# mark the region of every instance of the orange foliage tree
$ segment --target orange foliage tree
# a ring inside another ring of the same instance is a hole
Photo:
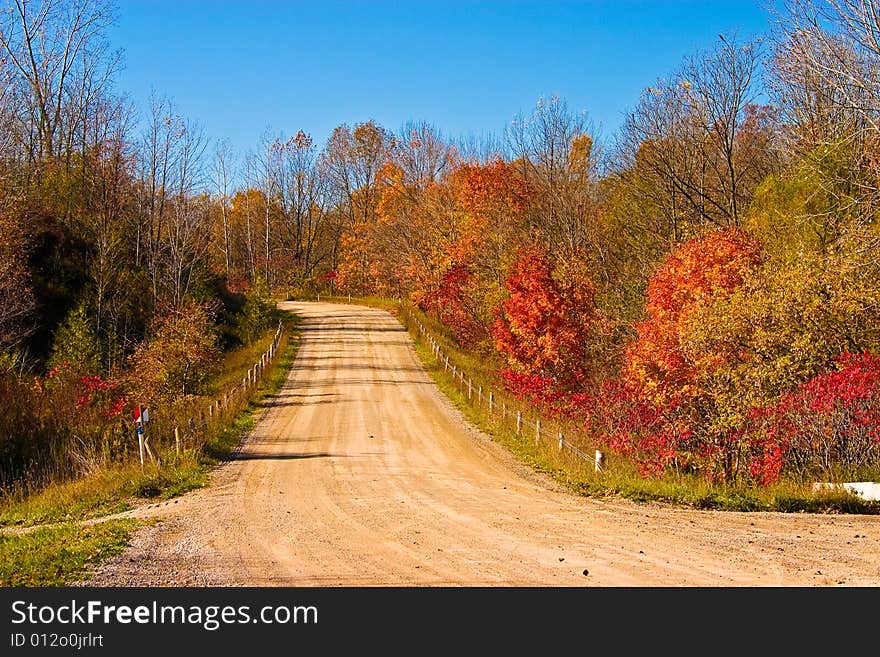
[[[709,409],[701,381],[707,373],[724,364],[724,353],[702,352],[695,358],[682,349],[682,339],[688,328],[688,319],[713,302],[730,294],[758,269],[763,257],[759,242],[744,231],[734,226],[709,232],[685,243],[668,255],[649,281],[646,308],[647,319],[636,324],[639,337],[626,348],[617,399],[622,406],[605,415],[605,431],[621,451],[638,454],[644,471],[659,474],[669,465],[682,469],[723,465],[728,462],[723,443],[707,429]]]
[[[659,406],[674,407],[698,393],[694,385],[697,373],[696,364],[688,360],[680,347],[680,339],[689,317],[701,307],[738,287],[749,273],[760,264],[762,257],[760,244],[740,228],[730,227],[713,231],[685,243],[668,255],[649,281],[645,310],[648,318],[636,324],[638,338],[630,344],[625,353],[624,378]],[[701,366],[711,366],[711,359],[703,359]]]
[[[500,159],[484,164],[466,162],[457,164],[443,182],[442,189],[435,192],[435,215],[431,217],[432,224],[449,226],[444,240],[436,243],[440,251],[434,261],[441,266],[423,279],[429,284],[413,290],[412,298],[422,308],[432,313],[452,329],[461,344],[470,346],[485,345],[489,349],[490,328],[494,318],[494,312],[504,295],[502,284],[510,251],[531,198],[531,189],[514,166]]]

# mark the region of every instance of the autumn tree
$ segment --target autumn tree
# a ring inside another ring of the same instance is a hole
[[[140,147],[138,209],[139,219],[137,259],[143,257],[150,276],[153,304],[158,306],[167,301],[181,309],[198,272],[207,260],[209,242],[204,237],[210,233],[209,196],[201,191],[204,181],[203,157],[207,144],[201,127],[177,114],[171,101],[153,96],[147,127]]]
[[[647,317],[636,325],[639,337],[626,348],[621,381],[629,391],[627,403],[635,402],[640,414],[652,418],[648,439],[657,442],[656,447],[675,456],[680,467],[701,467],[711,476],[718,465],[726,474],[731,469],[731,453],[723,450],[726,431],[712,426],[714,409],[707,399],[705,378],[722,369],[729,354],[710,349],[696,351],[685,348],[684,338],[693,317],[709,304],[716,303],[734,293],[762,262],[763,254],[756,240],[739,228],[731,227],[713,231],[686,243],[668,255],[649,281],[645,310]],[[635,430],[636,442],[646,439]]]
[[[234,266],[233,253],[231,247],[229,213],[231,186],[231,178],[233,174],[233,155],[231,143],[227,140],[220,140],[215,145],[213,163],[214,164],[212,181],[216,202],[215,206],[220,213],[220,248],[222,252],[225,273],[228,280]]]
[[[532,211],[532,224],[538,238],[554,253],[569,255],[587,249],[597,254],[601,253],[603,245],[595,226],[596,198],[598,179],[598,147],[592,134],[592,129],[584,113],[577,114],[569,110],[567,104],[557,96],[549,99],[541,98],[530,116],[520,116],[508,127],[507,138],[524,180],[536,190]]]
[[[528,214],[535,196],[535,189],[526,182],[518,166],[500,159],[495,159],[485,162],[460,162],[448,176],[447,183],[451,193],[455,211],[448,214],[453,219],[451,239],[446,250],[450,272],[456,269],[467,273],[467,313],[474,325],[481,327],[477,334],[488,335],[495,318],[495,311],[506,295],[505,281],[511,262],[521,245],[529,239]]]
[[[740,229],[732,227],[714,231],[685,243],[666,257],[649,281],[645,310],[646,318],[637,325],[638,339],[627,348],[624,371],[625,377],[637,386],[660,407],[675,407],[691,399],[699,391],[695,388],[697,369],[710,363],[691,363],[681,349],[680,338],[689,317],[703,305],[736,289],[761,259],[760,247],[753,238]]]
[[[234,264],[233,271],[230,282],[235,288],[240,282],[247,281],[253,282],[257,280],[257,230],[259,226],[258,222],[265,202],[265,198],[260,191],[252,188],[243,189],[239,189],[231,196],[229,213],[227,218],[229,223],[228,229],[231,236],[230,243],[233,253],[231,260]]]
[[[197,392],[200,384],[204,382],[217,355],[217,336],[213,326],[211,309],[188,301],[182,308],[169,307],[165,313],[157,318],[152,333],[130,356],[129,385],[133,398],[144,404],[167,404]]]
[[[811,124],[818,128],[823,124],[832,128],[841,123],[833,118],[839,116],[853,128],[876,135],[880,124],[880,22],[874,1],[856,0],[786,0],[784,7],[778,64],[788,75],[789,82],[799,77],[801,83],[795,88],[810,95],[791,107],[801,109],[811,105],[822,114],[819,121],[798,121],[802,126]]]
[[[363,233],[370,245],[370,263],[374,289],[390,294],[409,294],[416,302],[428,290],[434,288],[442,273],[450,264],[447,249],[455,234],[455,211],[451,192],[445,180],[453,164],[453,151],[432,126],[422,122],[405,124],[392,138],[386,161],[377,175],[378,198],[375,224],[365,226]]]
[[[311,136],[300,130],[297,134],[283,143],[279,157],[278,189],[281,217],[281,256],[290,261],[291,273],[300,288],[308,281],[312,281],[317,267],[324,262],[329,270],[333,238],[328,218],[330,199],[330,184],[318,151]]]
[[[541,247],[531,246],[522,250],[512,265],[505,282],[509,296],[500,306],[497,320],[492,328],[495,344],[501,356],[514,371],[547,380],[551,386],[570,390],[584,385],[591,376],[589,347],[599,326],[593,299],[594,289],[589,281],[572,276],[575,272],[555,269]]]
[[[876,263],[866,263],[861,253],[864,242],[853,236],[845,239],[835,253],[823,255],[815,251],[769,259],[760,267],[753,270],[745,283],[726,295],[717,297],[689,316],[681,331],[679,341],[681,350],[690,362],[711,361],[714,367],[703,369],[696,382],[731,427],[741,421],[750,408],[767,406],[808,379],[832,368],[837,357],[843,352],[880,351],[880,322],[874,309],[880,301],[880,273]]]
[[[827,232],[837,232],[841,224],[872,225],[880,202],[880,187],[877,182],[880,169],[880,100],[876,84],[880,77],[880,49],[877,45],[878,26],[875,3],[846,0],[792,0],[787,2],[775,36],[776,48],[770,80],[774,95],[785,114],[788,127],[788,147],[797,157],[798,169],[809,168],[817,193],[830,199],[829,212],[802,217],[807,222],[829,225]]]
[[[336,127],[328,140],[323,155],[324,165],[329,177],[334,203],[341,210],[338,216],[341,222],[334,225],[334,243],[331,256],[332,268],[340,270],[342,279],[353,289],[362,292],[367,290],[369,243],[364,227],[374,223],[376,208],[379,198],[377,175],[387,160],[392,138],[386,129],[371,120],[351,127],[345,124]],[[340,245],[347,231],[346,263],[340,268]]]

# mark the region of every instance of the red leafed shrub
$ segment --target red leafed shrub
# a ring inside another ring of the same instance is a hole
[[[102,425],[101,419],[109,419],[119,416],[125,408],[125,396],[120,391],[120,384],[115,381],[107,380],[98,375],[77,376],[69,362],[64,360],[59,366],[50,370],[44,381],[36,385],[36,389],[45,400],[44,408],[47,412],[56,413],[66,418],[73,423],[81,423],[85,426],[92,422]]]
[[[553,379],[538,375],[533,375],[515,371],[509,368],[505,368],[500,373],[505,389],[515,397],[540,407],[546,413],[552,417],[563,412],[567,396],[565,392],[559,389]]]
[[[731,227],[713,231],[683,244],[668,255],[649,281],[645,308],[647,319],[636,324],[638,336],[625,350],[621,380],[612,391],[605,423],[608,440],[624,452],[631,453],[647,472],[657,474],[669,466],[683,472],[701,469],[708,478],[730,478],[730,463],[736,463],[730,452],[736,445],[712,428],[711,407],[700,381],[723,363],[723,359],[703,357],[693,360],[681,348],[688,321],[695,313],[739,287],[763,259],[759,243],[740,228]]]
[[[112,381],[107,381],[96,375],[80,377],[79,382],[83,391],[76,404],[76,408],[93,407],[107,418],[114,418],[120,416],[125,409],[126,403],[125,395],[119,393],[119,383]]]
[[[486,329],[476,319],[470,307],[470,298],[467,287],[472,276],[465,265],[454,265],[443,273],[438,288],[423,295],[418,304],[421,309],[433,315],[453,332],[460,345],[471,348],[486,337]]]
[[[645,398],[639,390],[621,380],[609,380],[604,383],[598,396],[593,400],[579,399],[580,405],[589,409],[589,422],[594,432],[607,447],[634,460],[645,477],[659,477],[671,469],[683,469],[691,462],[686,447],[692,435],[687,427],[677,426],[664,415],[658,407]]]
[[[753,410],[742,435],[751,452],[750,473],[757,482],[766,485],[773,483],[786,471],[803,478],[822,476],[827,478],[857,474],[860,470],[880,465],[880,356],[866,352],[856,354],[845,352],[836,359],[837,370],[818,375],[799,386],[794,392],[784,395],[775,406]]]
[[[522,374],[550,379],[563,390],[575,389],[585,381],[589,373],[587,365],[588,349],[596,324],[593,286],[586,280],[558,280],[547,256],[539,247],[532,246],[522,250],[510,268],[505,284],[510,296],[500,305],[492,331],[496,349],[503,355],[511,369]]]

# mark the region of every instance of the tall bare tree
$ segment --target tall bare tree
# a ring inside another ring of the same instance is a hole
[[[626,118],[619,144],[618,176],[637,193],[667,216],[668,234],[674,242],[691,231],[687,227],[740,225],[755,189],[764,177],[779,167],[776,123],[776,114],[769,108],[759,106],[757,85],[761,55],[760,41],[738,42],[735,38],[721,35],[714,48],[688,58],[677,73],[647,89],[634,109]]]
[[[232,253],[230,246],[229,208],[230,198],[230,179],[233,157],[232,146],[228,139],[224,139],[217,142],[214,150],[213,171],[213,188],[219,208],[221,217],[222,247],[224,259],[225,272],[228,279],[233,266]]]
[[[512,155],[520,165],[524,179],[538,190],[533,222],[535,230],[542,235],[550,251],[562,257],[590,248],[600,253],[602,245],[595,231],[595,214],[598,177],[598,147],[594,139],[594,130],[585,113],[575,113],[558,97],[540,99],[534,111],[528,116],[520,116],[509,126],[506,134]]]
[[[0,46],[16,72],[28,86],[36,140],[35,156],[49,161],[62,152],[66,133],[68,137],[74,133],[76,121],[82,123],[83,109],[87,99],[107,80],[112,61],[105,58],[106,43],[103,35],[113,18],[110,4],[102,0],[12,0],[3,11],[0,26]]]

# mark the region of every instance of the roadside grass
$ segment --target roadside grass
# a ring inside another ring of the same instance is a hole
[[[595,447],[578,437],[565,422],[542,419],[542,426],[547,428],[539,442],[534,439],[534,431],[524,428],[518,435],[512,419],[518,409],[533,419],[536,411],[521,403],[508,398],[506,422],[496,413],[490,414],[485,406],[474,404],[452,374],[434,354],[405,316],[399,313],[398,318],[406,326],[414,340],[417,355],[434,382],[468,420],[503,446],[519,460],[578,494],[593,497],[620,497],[639,502],[658,502],[700,509],[753,512],[759,511],[880,514],[880,502],[866,500],[843,491],[813,491],[809,483],[785,481],[766,488],[713,485],[696,476],[684,475],[660,479],[643,477],[635,464],[617,455],[606,453],[602,471],[597,472],[593,460],[586,460],[565,449],[560,450],[553,429],[565,429],[565,440],[576,444],[589,455]],[[453,364],[471,378],[474,389],[481,385],[485,391],[499,387],[487,367],[485,357],[460,351],[453,343],[447,331],[423,313],[412,310],[450,357],[450,369]]]
[[[131,509],[137,499],[164,498],[175,496],[204,484],[207,478],[193,459],[181,459],[170,466],[165,462],[160,469],[150,464],[141,470],[139,464],[127,463],[101,470],[80,479],[50,485],[38,493],[19,500],[4,500],[0,509],[0,526],[26,526],[89,519],[117,513]]]
[[[77,580],[88,572],[90,568],[104,560],[122,552],[127,545],[131,532],[142,523],[131,519],[118,519],[87,526],[68,524],[40,528],[22,535],[0,535],[0,587],[45,587],[62,586]]]
[[[30,526],[48,523],[75,521],[100,517],[127,510],[146,500],[168,499],[206,485],[210,469],[231,452],[254,426],[264,398],[280,389],[295,358],[299,343],[299,318],[290,313],[284,313],[285,330],[279,348],[279,355],[260,385],[252,391],[246,403],[239,410],[223,415],[201,435],[198,443],[186,445],[178,454],[172,445],[164,444],[160,452],[161,465],[147,463],[142,469],[138,462],[117,463],[74,480],[52,484],[31,495],[9,495],[0,500],[0,526]],[[221,390],[218,381],[228,385],[241,379],[256,359],[268,348],[275,330],[274,326],[263,338],[226,356],[211,385],[212,389]]]

